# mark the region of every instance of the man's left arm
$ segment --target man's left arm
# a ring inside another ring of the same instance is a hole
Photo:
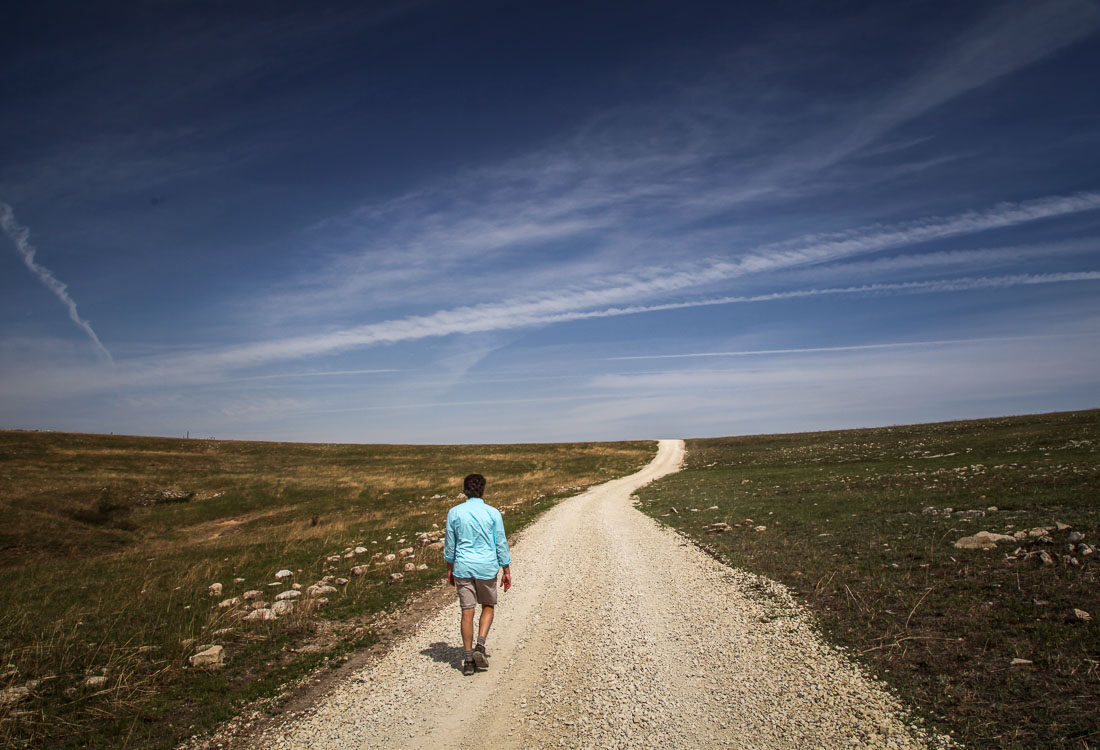
[[[503,568],[503,574],[501,580],[501,585],[506,592],[511,586],[510,563],[510,552],[501,514],[498,511],[495,515],[494,522],[494,537],[498,564]]]

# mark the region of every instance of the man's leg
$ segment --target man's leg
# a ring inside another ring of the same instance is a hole
[[[478,633],[482,641],[487,637],[494,618],[495,606],[483,605],[480,616]],[[471,626],[472,624],[472,609],[471,611]]]
[[[479,624],[479,635],[477,639],[477,644],[472,655],[475,665],[480,669],[485,670],[489,668],[486,649],[486,639],[493,620],[494,612],[494,606],[483,604]]]
[[[473,648],[473,628],[474,608],[470,608],[461,610],[461,633],[464,651],[468,654]],[[484,608],[481,619],[484,620]]]

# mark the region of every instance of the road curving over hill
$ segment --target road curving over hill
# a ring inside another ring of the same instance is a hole
[[[664,440],[653,462],[635,474],[600,485],[557,505],[521,534],[513,546],[513,589],[501,597],[489,643],[490,671],[462,677],[457,603],[428,618],[380,660],[336,686],[308,711],[255,739],[255,748],[432,748],[470,746],[501,748],[922,748],[941,744],[906,724],[897,701],[815,633],[805,612],[774,582],[723,565],[634,508],[630,496],[636,488],[679,469],[684,456],[684,441]]]

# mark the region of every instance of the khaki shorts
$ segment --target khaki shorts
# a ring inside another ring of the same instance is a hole
[[[477,605],[496,607],[497,601],[497,581],[495,577],[492,579],[486,580],[470,578],[454,578],[461,610],[472,609]]]

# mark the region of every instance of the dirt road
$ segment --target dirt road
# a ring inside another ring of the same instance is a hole
[[[895,701],[813,632],[804,613],[779,584],[723,566],[632,507],[630,496],[637,487],[679,469],[684,449],[683,441],[661,441],[656,459],[639,473],[601,485],[558,505],[522,534],[513,547],[514,588],[502,596],[489,640],[490,671],[462,677],[457,602],[424,621],[416,631],[373,666],[340,685],[302,717],[269,732],[256,746],[284,748],[429,748],[456,747],[525,748],[715,748],[913,748],[930,746],[929,739],[904,724]]]

